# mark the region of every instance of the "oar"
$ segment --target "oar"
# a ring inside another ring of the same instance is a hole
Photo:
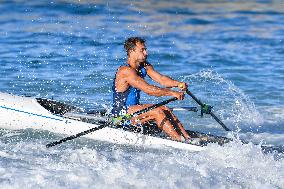
[[[104,123],[99,125],[96,127],[79,133],[62,139],[58,141],[52,142],[46,145],[47,148],[52,147],[54,146],[62,143],[82,136],[103,128],[114,124],[114,121],[116,125],[117,124],[121,123],[124,121],[129,120],[133,117],[147,112],[164,105],[176,100],[178,99],[175,97],[170,99],[169,99],[153,105],[138,111],[131,114],[126,114],[126,115],[115,118],[113,118],[113,120],[108,122],[104,122]]]
[[[211,115],[226,131],[230,131],[231,130],[227,127],[226,126],[215,114],[211,111],[212,107],[207,105],[207,104],[202,103],[199,99],[197,99],[187,88],[186,93],[189,95],[200,105],[202,109],[201,112],[203,114],[202,110],[203,111],[204,109],[206,114],[207,113]]]

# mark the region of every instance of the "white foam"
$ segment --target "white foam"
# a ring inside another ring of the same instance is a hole
[[[61,148],[54,148],[46,149],[44,145],[30,142],[21,142],[17,144],[12,144],[0,143],[2,154],[11,154],[1,159],[0,170],[0,188],[51,188],[90,188],[280,188],[284,186],[284,159],[275,160],[273,154],[264,154],[261,150],[260,146],[249,144],[244,145],[236,141],[222,147],[214,144],[204,151],[195,153],[167,148],[159,150],[151,150],[132,147],[116,147],[111,145],[92,147],[75,147],[70,142],[68,147]]]

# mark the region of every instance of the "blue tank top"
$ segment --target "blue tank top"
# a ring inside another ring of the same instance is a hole
[[[122,115],[127,113],[127,108],[128,106],[137,105],[139,104],[140,96],[140,90],[134,87],[130,86],[126,91],[122,92],[117,92],[115,86],[115,81],[116,77],[115,76],[112,88],[113,94],[112,113],[115,117],[116,116]],[[145,65],[138,70],[138,74],[141,78],[145,78],[145,77],[147,74],[145,67]]]

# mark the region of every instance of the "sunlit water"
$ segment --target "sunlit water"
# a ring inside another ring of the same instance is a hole
[[[148,60],[162,73],[189,83],[189,90],[204,102],[214,106],[214,111],[233,132],[227,132],[207,115],[200,119],[199,113],[189,112],[175,112],[187,129],[236,138],[233,142],[222,147],[214,144],[204,151],[195,153],[167,148],[153,149],[129,146],[121,146],[84,139],[78,139],[47,150],[44,144],[64,137],[57,134],[34,130],[16,131],[2,130],[0,142],[0,188],[167,188],[284,188],[284,160],[283,156],[284,134],[284,41],[284,2],[280,1],[237,1],[233,2],[215,1],[177,1],[173,2],[157,1],[136,2],[126,1],[97,2],[77,1],[1,1],[0,6],[0,78],[1,92],[7,92],[19,95],[46,97],[88,108],[100,106],[110,107],[112,80],[116,69],[125,62],[126,55],[123,49],[123,41],[130,36],[145,36],[149,55]],[[171,104],[171,106],[197,106],[193,100],[188,97],[183,101]],[[159,102],[165,98],[151,98],[142,93],[142,102]],[[259,144],[275,146],[278,151],[264,152]],[[238,139],[252,142],[244,145]]]

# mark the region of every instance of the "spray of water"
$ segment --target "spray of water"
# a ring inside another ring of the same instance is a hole
[[[230,81],[225,79],[219,74],[212,70],[204,70],[197,73],[186,76],[183,77],[183,81],[189,83],[189,87],[192,92],[198,94],[198,98],[200,98],[203,102],[214,106],[214,112],[223,120],[230,125],[234,127],[234,130],[248,129],[248,128],[252,129],[252,127],[261,125],[260,124],[264,121],[260,114],[257,110],[254,104],[246,94],[239,88]]]

